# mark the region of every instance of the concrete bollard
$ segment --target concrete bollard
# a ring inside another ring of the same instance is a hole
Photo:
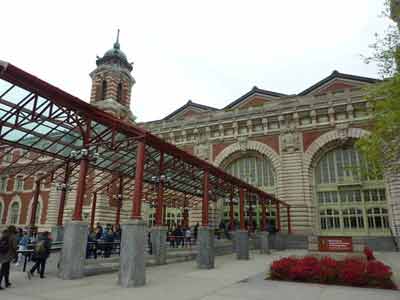
[[[203,269],[211,269],[215,267],[215,261],[214,256],[215,258],[214,241],[214,233],[212,229],[207,227],[200,227],[198,230],[198,253],[196,258],[197,262],[198,268]]]
[[[235,238],[236,248],[237,259],[242,260],[248,260],[249,258],[249,235],[247,230],[237,230],[235,234]]]
[[[51,235],[53,239],[53,241],[60,242],[58,241],[63,241],[63,236],[64,230],[63,226],[53,226],[51,230]]]
[[[86,252],[88,231],[88,225],[86,222],[78,221],[70,221],[65,224],[64,240],[60,258],[58,276],[63,279],[76,279],[84,277],[84,264],[86,256]]]
[[[270,254],[269,241],[269,233],[265,231],[261,231],[259,234],[260,244],[260,253],[263,254]]]
[[[120,254],[120,267],[118,283],[123,287],[137,287],[145,285],[146,281],[145,262],[145,247],[147,244],[145,229],[146,226],[144,220],[131,220],[122,225],[122,232]]]
[[[166,242],[167,232],[167,228],[163,226],[156,226],[152,228],[151,233],[151,239],[152,253],[154,257],[156,265],[162,265],[167,263],[166,259],[167,257],[167,246]]]

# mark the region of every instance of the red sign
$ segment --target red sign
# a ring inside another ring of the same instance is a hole
[[[343,252],[353,252],[353,248],[352,239],[351,237],[319,237],[319,251]]]

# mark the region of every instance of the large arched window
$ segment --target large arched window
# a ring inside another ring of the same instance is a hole
[[[317,210],[319,214],[319,227],[323,234],[374,235],[385,235],[389,234],[388,227],[386,194],[382,176],[372,176],[368,174],[368,164],[357,151],[354,145],[348,145],[331,150],[325,153],[318,162],[314,170],[315,180],[315,191]]]
[[[276,177],[272,162],[269,158],[255,151],[249,151],[244,154],[240,153],[235,153],[225,161],[222,164],[226,172],[266,191],[271,194],[275,194]],[[252,211],[252,219],[255,220],[257,226],[259,226],[261,218],[261,207],[258,203],[258,198],[254,195],[249,195],[253,204],[251,209]],[[268,222],[275,224],[275,207],[270,205],[267,208],[267,216]],[[229,219],[229,201],[224,201],[224,205],[223,220],[228,221]],[[250,208],[247,201],[246,205],[245,218],[248,222],[250,213]],[[235,218],[238,219],[239,205],[235,205]]]
[[[9,209],[10,209],[8,222],[10,225],[14,225],[19,224],[19,214],[20,206],[18,202],[14,202]]]

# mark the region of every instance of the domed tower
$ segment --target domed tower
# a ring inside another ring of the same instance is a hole
[[[97,57],[96,63],[97,68],[89,74],[92,79],[92,86],[90,103],[95,106],[123,120],[134,122],[134,117],[130,109],[131,90],[136,80],[130,75],[133,68],[131,63],[128,62],[127,57],[120,49],[119,38],[119,31],[118,29],[117,39],[112,48],[105,53],[103,57]]]

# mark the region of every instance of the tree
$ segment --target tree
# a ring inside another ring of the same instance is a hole
[[[400,169],[400,63],[400,0],[386,0],[386,13],[396,24],[389,27],[383,39],[378,37],[376,43],[372,45],[374,52],[373,56],[366,59],[366,63],[373,62],[377,63],[383,78],[382,82],[374,85],[367,88],[368,96],[368,106],[373,119],[373,126],[370,135],[364,137],[357,142],[357,146],[367,161],[369,166],[368,173],[382,173],[382,171],[398,173]]]

